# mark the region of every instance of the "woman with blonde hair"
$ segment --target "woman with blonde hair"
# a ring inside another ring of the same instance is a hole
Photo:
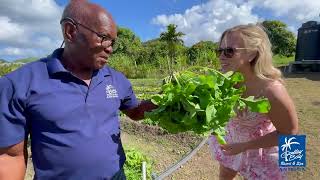
[[[264,114],[255,113],[245,110],[238,112],[236,117],[230,120],[226,128],[227,132],[225,139],[228,144],[220,146],[213,136],[210,140],[210,148],[212,149],[214,158],[220,162],[220,171],[219,178],[225,180],[234,178],[238,173],[246,179],[255,179],[259,180],[270,179],[274,180],[281,179],[285,179],[285,174],[281,172],[278,163],[278,135],[298,134],[298,120],[294,105],[283,84],[280,71],[272,65],[272,57],[271,44],[263,27],[259,25],[248,24],[250,25],[239,25],[225,31],[222,35],[217,52],[221,63],[222,71],[235,71],[243,73],[245,80],[242,84],[246,86],[246,90],[243,95],[245,97],[251,96],[268,98],[271,105],[270,113]]]

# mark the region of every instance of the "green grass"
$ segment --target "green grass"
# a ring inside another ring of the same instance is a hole
[[[132,82],[133,89],[139,99],[149,99],[153,96],[152,95],[157,93],[160,92],[161,88],[161,84],[162,80],[160,79],[130,79],[131,84]]]
[[[143,86],[157,87],[161,85],[161,79],[158,79],[151,78],[147,79],[130,79],[130,83],[131,82],[133,86],[141,86],[145,87]]]
[[[286,79],[286,83],[288,91],[293,100],[294,101],[299,119],[299,134],[305,134],[307,139],[306,149],[307,167],[306,171],[298,172],[292,172],[288,179],[319,179],[320,175],[319,169],[320,155],[320,146],[319,135],[320,125],[319,121],[320,113],[320,97],[319,93],[320,89],[320,78],[319,74],[290,74]]]
[[[280,56],[281,55],[276,55],[274,56],[273,57],[273,63],[276,67],[285,66],[289,64],[289,63],[294,61],[295,57],[294,56],[290,57]]]

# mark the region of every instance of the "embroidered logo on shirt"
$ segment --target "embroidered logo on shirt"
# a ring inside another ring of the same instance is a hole
[[[110,85],[107,85],[106,88],[106,98],[118,98],[118,93],[114,86]]]

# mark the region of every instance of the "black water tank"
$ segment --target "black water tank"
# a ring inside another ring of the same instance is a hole
[[[320,62],[320,23],[319,23],[315,21],[311,21],[304,23],[298,30],[298,35],[296,49],[296,54],[295,59],[296,61],[307,60],[319,60]]]

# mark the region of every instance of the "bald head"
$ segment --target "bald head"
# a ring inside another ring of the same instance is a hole
[[[71,0],[64,10],[63,14],[62,15],[62,19],[69,17],[77,21],[77,22],[84,23],[90,25],[98,25],[102,19],[98,16],[104,15],[102,16],[108,17],[104,20],[110,21],[109,20],[113,21],[112,16],[105,9],[98,5],[93,3],[91,3],[86,0]]]
[[[117,37],[117,30],[116,25],[111,16],[105,9],[98,5],[89,2],[85,0],[71,0],[64,10],[62,17],[62,23],[61,21],[63,35],[65,44],[63,54],[63,59],[68,63],[85,71],[90,71],[102,68],[105,64],[107,58],[111,55],[113,43]]]

